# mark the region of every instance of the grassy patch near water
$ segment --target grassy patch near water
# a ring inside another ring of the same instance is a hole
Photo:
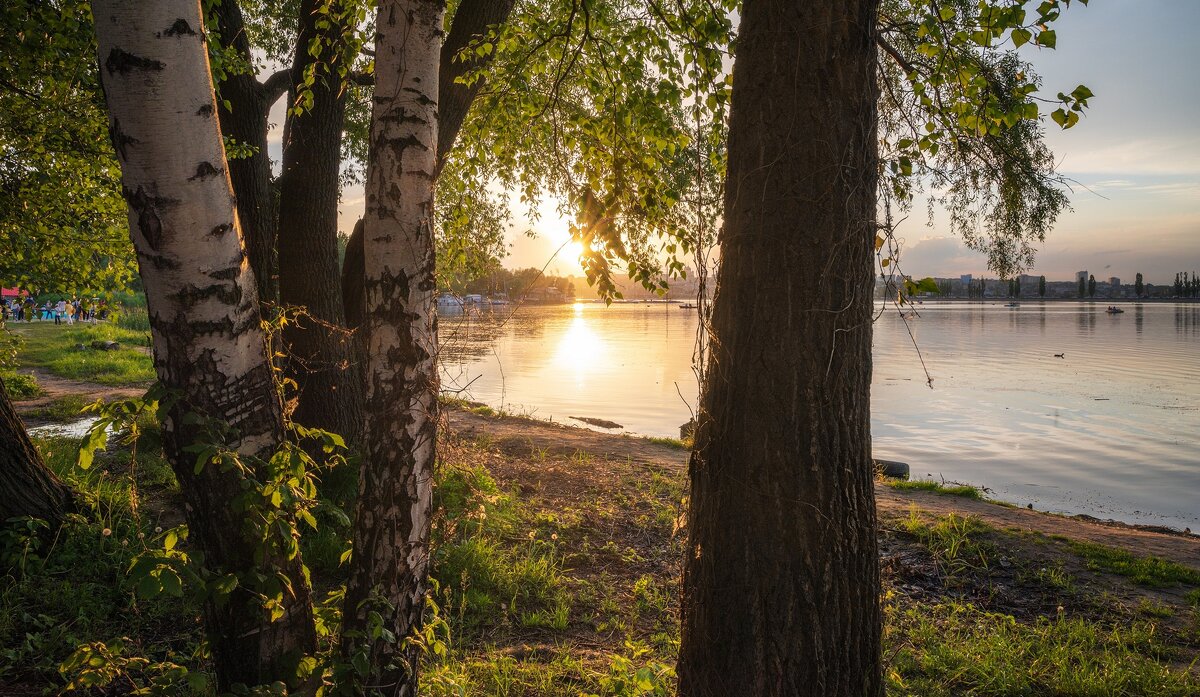
[[[894,489],[905,491],[925,491],[945,495],[949,495],[978,500],[984,500],[982,492],[976,487],[970,485],[946,484],[932,480],[890,480],[886,483]]]

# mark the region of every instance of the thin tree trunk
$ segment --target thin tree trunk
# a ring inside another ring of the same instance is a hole
[[[276,301],[277,295],[275,244],[277,211],[267,141],[269,110],[286,89],[285,81],[275,78],[262,85],[253,74],[229,75],[219,86],[221,99],[219,117],[223,134],[240,144],[255,148],[254,154],[244,158],[229,160],[228,167],[250,263],[256,279],[260,301]],[[234,0],[226,0],[215,7],[221,41],[247,61],[253,60],[239,3]]]
[[[23,423],[15,411],[2,381],[0,381],[0,521],[29,516],[45,520],[56,528],[64,514],[74,510],[74,500],[72,492],[45,464],[27,434]]]
[[[881,694],[879,585],[870,445],[871,304],[876,178],[875,0],[745,0],[733,84],[726,197],[710,362],[692,458],[679,671],[681,697],[797,695],[862,697]]]
[[[135,3],[116,0],[94,1],[101,78],[109,108],[110,130],[121,168],[131,232],[148,301],[157,379],[179,398],[164,420],[165,449],[182,489],[191,539],[204,553],[206,567],[216,573],[238,573],[243,583],[221,602],[211,598],[205,605],[206,626],[221,691],[239,682],[250,686],[289,678],[299,657],[316,651],[310,594],[297,557],[290,561],[272,556],[255,561],[261,545],[234,503],[243,490],[239,475],[210,465],[195,471],[196,455],[188,447],[211,439],[189,415],[198,415],[229,426],[237,451],[248,457],[272,453],[283,437],[281,412],[259,318],[256,282],[248,261],[227,172],[198,0],[163,0]],[[250,587],[252,574],[273,568],[285,573],[293,590],[283,596],[283,617],[273,623]]]
[[[439,0],[390,0],[380,3],[377,19],[375,89],[364,225],[366,323],[368,346],[366,429],[353,540],[354,550],[346,599],[344,651],[349,655],[368,651],[372,673],[368,680],[389,695],[416,696],[419,653],[414,645],[405,649],[400,642],[421,625],[427,584],[432,478],[435,448],[438,377],[436,370],[435,258],[432,220],[434,174],[436,163],[438,71],[444,3]],[[396,642],[358,638],[372,609],[384,617],[384,626],[395,634]]]
[[[320,30],[317,22],[330,20],[332,16],[319,13],[320,1],[306,0],[301,4],[300,29],[292,72],[295,81],[314,64],[323,64],[312,88],[314,100],[311,108],[289,118],[280,182],[278,253],[280,299],[283,305],[304,308],[305,313],[284,328],[283,339],[288,358],[286,372],[298,385],[298,400],[292,418],[299,423],[356,438],[361,426],[362,386],[350,364],[354,356],[352,336],[345,330],[337,249],[339,184],[342,135],[347,101],[338,61],[328,53],[336,53],[341,27],[335,22]],[[319,36],[333,42],[318,59],[308,52],[310,42]]]

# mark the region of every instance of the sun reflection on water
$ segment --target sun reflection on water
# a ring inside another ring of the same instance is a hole
[[[575,303],[573,307],[573,317],[559,341],[554,356],[554,366],[571,372],[579,385],[588,377],[603,370],[608,358],[607,343],[596,333],[589,323],[582,303]]]

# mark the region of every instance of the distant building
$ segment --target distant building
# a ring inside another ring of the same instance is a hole
[[[1085,270],[1076,272],[1075,279],[1076,283],[1083,282],[1087,282],[1089,278],[1089,274],[1087,270]]]
[[[969,287],[972,282],[973,278],[973,274],[964,274],[960,276],[960,282],[965,286]]]
[[[1121,286],[1121,282],[1119,277],[1110,277],[1107,283],[1115,289],[1119,288]]]

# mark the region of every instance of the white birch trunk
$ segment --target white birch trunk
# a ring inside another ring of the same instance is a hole
[[[432,476],[435,448],[438,379],[436,368],[435,262],[432,214],[436,160],[438,83],[444,2],[437,0],[387,0],[380,3],[377,22],[374,106],[366,189],[365,242],[365,308],[368,345],[365,455],[361,470],[352,566],[345,616],[348,633],[363,629],[367,609],[378,610],[398,639],[396,644],[350,637],[343,642],[346,653],[369,652],[372,675],[363,677],[390,695],[416,695],[418,654],[412,649],[402,650],[399,642],[420,625],[427,583]]]
[[[158,380],[181,398],[163,423],[168,452],[185,497],[191,537],[205,552],[207,566],[224,573],[256,569],[253,543],[240,534],[245,522],[229,506],[239,490],[235,476],[210,467],[194,473],[195,456],[184,451],[201,433],[181,417],[194,412],[232,427],[238,450],[250,456],[272,451],[282,436],[281,412],[259,320],[256,283],[248,262],[228,175],[208,62],[199,0],[94,0],[93,5],[98,41],[99,65],[109,111],[111,135],[122,170],[123,193],[128,203],[131,233],[148,302]],[[315,648],[308,588],[296,561],[272,560],[291,577],[295,594],[285,597],[286,617],[272,624],[249,592],[239,588],[225,603],[206,606],[207,625],[221,689],[238,682],[252,685],[286,677],[288,663]]]

